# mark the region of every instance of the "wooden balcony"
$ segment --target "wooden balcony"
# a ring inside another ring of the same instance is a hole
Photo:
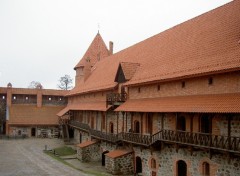
[[[127,99],[127,94],[125,93],[109,93],[108,95],[107,93],[106,100],[107,106],[110,105],[119,105],[126,101]]]
[[[69,125],[77,128],[87,132],[93,137],[102,140],[110,142],[115,143],[119,141],[122,141],[138,145],[147,146],[151,146],[156,142],[160,142],[172,144],[176,144],[194,147],[195,148],[205,149],[209,149],[227,152],[238,154],[240,154],[240,137],[236,137],[230,136],[232,137],[202,133],[193,133],[184,131],[166,130],[162,130],[152,135],[147,135],[136,133],[126,133],[122,132],[117,134],[102,132],[98,130],[91,129],[88,124],[81,123],[77,121],[69,121]]]
[[[80,129],[86,132],[89,132],[90,128],[88,124],[82,123],[78,121],[72,120],[70,120],[68,124],[73,127]]]
[[[164,142],[172,143],[190,146],[200,148],[212,149],[221,151],[225,151],[233,153],[237,153],[240,154],[240,138],[238,137],[230,137],[217,135],[202,133],[194,133],[182,131],[164,130],[154,136],[152,136],[152,143],[154,138],[155,142],[157,140]]]
[[[139,145],[147,146],[151,145],[151,136],[149,135],[142,135],[138,133],[122,133],[121,136],[123,141]]]
[[[103,132],[96,130],[91,129],[90,132],[91,136],[95,137],[95,138],[110,142],[114,143],[118,141],[119,140],[118,135],[118,134],[109,133]]]

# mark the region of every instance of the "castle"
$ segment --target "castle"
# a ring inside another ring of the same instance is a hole
[[[97,34],[86,52],[80,61],[75,67],[76,73],[76,87],[67,94],[68,104],[58,115],[62,121],[65,139],[72,138],[77,145],[79,160],[83,162],[96,161],[102,162],[108,172],[115,174],[136,174],[148,176],[165,175],[182,176],[219,175],[240,175],[240,137],[240,48],[240,1],[236,0],[174,27],[114,54],[112,41],[108,50],[100,34]]]

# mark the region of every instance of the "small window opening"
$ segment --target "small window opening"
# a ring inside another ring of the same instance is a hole
[[[213,83],[213,78],[211,76],[208,80],[208,85],[212,85]]]
[[[53,99],[50,97],[47,99],[50,101]]]
[[[158,91],[160,91],[160,85],[158,85],[157,88]]]
[[[156,169],[156,161],[153,157],[151,160],[151,167],[152,169]]]
[[[183,81],[182,84],[182,88],[185,88],[185,81]]]
[[[2,96],[3,101],[5,98],[5,96]]]
[[[30,98],[26,97],[24,98],[27,100]]]
[[[141,88],[139,86],[138,91],[139,94],[141,92]]]
[[[13,99],[16,100],[16,96],[14,96]]]
[[[59,98],[60,102],[62,99],[63,98]]]

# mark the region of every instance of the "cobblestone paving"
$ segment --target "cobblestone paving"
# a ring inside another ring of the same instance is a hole
[[[44,148],[45,150],[45,145],[47,145],[48,149],[58,147],[63,145],[63,142],[57,139],[19,139],[17,140],[0,140],[0,176],[85,176],[85,174],[81,172],[63,164],[59,162],[47,155],[43,153]]]

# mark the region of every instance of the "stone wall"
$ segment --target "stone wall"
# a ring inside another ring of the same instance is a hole
[[[106,163],[105,167],[107,171],[114,175],[124,175],[133,174],[134,170],[133,161],[133,155],[131,152],[130,154],[126,154],[126,155],[115,158],[113,158],[106,156]]]
[[[96,143],[92,144],[88,146],[82,147],[78,147],[77,150],[77,158],[82,162],[83,162],[100,161],[101,159],[100,147],[100,143]]]
[[[210,166],[210,176],[240,176],[240,157],[232,158],[229,163],[227,155],[221,154],[213,154],[212,159],[209,159],[209,153],[204,151],[194,151],[192,156],[188,149],[179,149],[177,153],[175,148],[170,146],[166,146],[160,151],[155,151],[151,154],[150,150],[146,149],[142,150],[138,147],[134,148],[135,153],[135,157],[140,157],[142,161],[142,170],[144,176],[151,176],[152,171],[156,171],[157,175],[168,175],[177,176],[177,161],[182,160],[186,162],[187,166],[187,176],[202,176],[203,170],[203,163],[208,162]],[[150,162],[153,157],[156,161],[156,169],[152,168]]]

